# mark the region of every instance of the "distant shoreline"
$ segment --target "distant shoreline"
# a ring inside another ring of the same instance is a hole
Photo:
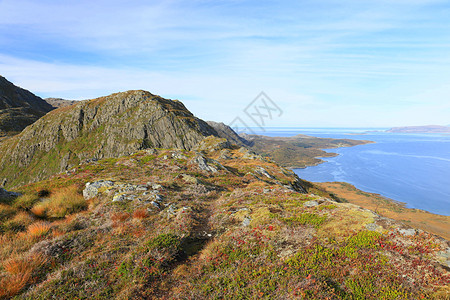
[[[345,182],[312,182],[316,185],[344,200],[351,203],[373,211],[382,216],[402,222],[413,227],[427,231],[437,235],[447,240],[450,240],[450,233],[447,229],[450,228],[450,216],[443,215],[432,213],[422,209],[407,208],[405,203],[383,196],[377,193],[366,192],[357,188],[352,184]]]

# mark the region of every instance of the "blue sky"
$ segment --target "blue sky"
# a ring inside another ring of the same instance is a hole
[[[143,89],[167,98],[180,99],[196,115],[204,119],[230,123],[236,116],[245,117],[243,110],[262,90],[284,111],[282,115],[268,122],[268,126],[326,127],[330,126],[373,127],[437,124],[450,125],[450,2],[437,0],[277,1],[103,1],[0,0],[0,74],[16,84],[30,90],[42,97],[60,97],[68,99],[86,99],[132,89]]]

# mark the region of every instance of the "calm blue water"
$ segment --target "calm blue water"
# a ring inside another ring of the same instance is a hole
[[[264,132],[256,133],[272,136],[292,136],[298,134],[306,134],[318,137],[370,140],[377,143],[350,147],[326,150],[328,152],[338,153],[339,157],[325,158],[326,162],[317,166],[294,170],[301,178],[315,182],[341,181],[350,183],[362,190],[369,192],[377,193],[389,198],[406,203],[409,208],[417,208],[444,215],[450,215],[450,136],[431,134],[403,134],[379,132],[370,132],[366,134],[357,134],[374,129],[334,128],[308,128],[304,129],[296,128],[269,128]]]

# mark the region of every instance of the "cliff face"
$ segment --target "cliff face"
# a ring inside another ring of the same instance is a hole
[[[7,140],[0,145],[0,178],[7,178],[6,186],[14,186],[18,184],[39,180],[85,161],[109,157],[117,157],[129,154],[141,149],[150,148],[168,148],[191,149],[206,136],[217,135],[216,131],[203,121],[193,116],[181,102],[164,99],[145,91],[129,91],[91,100],[81,101],[73,106],[65,107],[55,110],[45,116],[16,136]]]
[[[53,107],[39,97],[28,91],[14,85],[5,78],[0,75],[0,136],[13,133],[19,132],[32,123],[53,109]]]

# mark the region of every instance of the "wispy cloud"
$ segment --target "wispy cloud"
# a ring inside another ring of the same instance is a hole
[[[348,115],[366,115],[373,119],[372,123],[382,125],[395,125],[425,118],[414,112],[397,120],[373,109],[373,105],[393,111],[400,109],[409,110],[408,105],[427,102],[431,93],[436,99],[437,111],[446,98],[443,93],[430,92],[450,83],[450,35],[449,5],[444,1],[419,0],[375,1],[287,1],[194,1],[49,1],[1,0],[0,5],[0,74],[43,96],[60,96],[70,98],[89,98],[127,89],[146,89],[164,96],[186,99],[192,110],[204,118],[219,118],[223,121],[231,120],[244,101],[251,101],[259,91],[265,90],[289,109],[279,125],[319,126],[321,122],[331,122],[327,125],[364,125],[368,118],[352,119]],[[441,114],[434,114],[442,117],[434,123],[448,123]],[[298,115],[304,112],[307,118],[299,120]]]

